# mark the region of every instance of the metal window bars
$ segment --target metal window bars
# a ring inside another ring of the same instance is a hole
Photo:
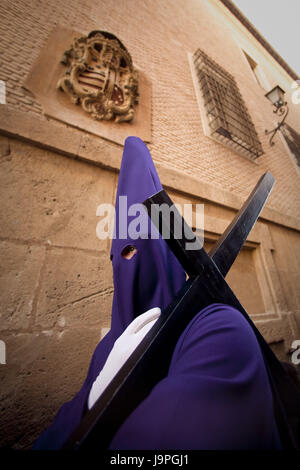
[[[198,48],[193,57],[196,71],[204,102],[211,134],[215,138],[219,141],[228,145],[254,160],[264,153],[254,125],[241,95],[234,77],[225,70],[209,57],[202,51]]]

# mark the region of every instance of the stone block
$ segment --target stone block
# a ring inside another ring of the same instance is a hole
[[[120,168],[121,164],[121,160],[123,151],[123,147],[118,146],[101,138],[98,138],[90,134],[83,135],[80,144],[77,157],[85,161],[91,161],[97,163],[103,167],[109,168],[114,171]]]
[[[7,364],[0,367],[0,398],[1,402],[0,441],[1,448],[5,447],[20,448],[30,448],[36,438],[51,422],[61,405],[72,398],[79,390],[86,376],[91,357],[100,337],[100,329],[90,328],[77,328],[64,331],[64,332],[17,334],[10,335],[4,338],[7,346]]]
[[[11,159],[10,152],[11,154],[10,148],[9,139],[1,136],[0,141],[0,163]]]
[[[0,330],[17,329],[21,328],[24,329],[28,327],[30,322],[34,300],[39,281],[41,267],[43,263],[45,254],[45,248],[38,246],[31,246],[5,241],[0,242],[0,288],[1,296],[0,319]]]
[[[0,220],[0,236],[21,239],[33,239],[52,244],[99,250],[109,248],[108,240],[99,240],[96,235],[96,229],[99,219],[96,215],[97,206],[102,203],[112,203],[112,198],[115,181],[115,174],[90,165],[61,156],[49,151],[39,149],[28,144],[15,141],[12,146],[11,161],[2,164],[0,176],[0,195],[1,199]]]
[[[56,248],[51,248],[48,254],[46,267],[40,289],[40,294],[37,305],[36,323],[39,327],[46,328],[73,326],[82,326],[101,325],[105,327],[110,326],[111,303],[113,289],[112,268],[108,253],[102,251],[97,254],[79,250]]]

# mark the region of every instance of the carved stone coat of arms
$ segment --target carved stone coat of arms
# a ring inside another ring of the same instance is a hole
[[[133,66],[131,56],[125,47],[117,37],[110,33],[102,31],[92,31],[89,35],[74,39],[73,44],[65,53],[61,62],[68,67],[63,77],[59,79],[57,87],[68,95],[73,103],[79,105],[94,118],[98,120],[112,120],[116,122],[131,121],[134,116],[134,105],[138,103],[138,72]]]

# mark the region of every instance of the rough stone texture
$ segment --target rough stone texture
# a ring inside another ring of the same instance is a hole
[[[275,249],[272,254],[274,263],[279,276],[281,286],[284,296],[287,310],[294,313],[299,329],[300,325],[300,276],[299,272],[300,260],[300,248],[298,240],[299,236],[297,232],[292,230],[287,230],[272,224],[270,228]]]
[[[0,214],[0,278],[1,306],[0,339],[6,343],[6,364],[0,366],[0,447],[29,448],[35,437],[48,425],[62,403],[72,398],[79,388],[86,374],[91,355],[105,328],[109,328],[113,287],[111,263],[109,257],[110,240],[99,240],[96,235],[96,229],[99,219],[96,214],[98,204],[112,202],[115,193],[116,177],[114,173],[17,141],[0,136],[1,165],[0,180],[1,203]]]
[[[37,311],[36,324],[42,328],[52,328],[57,325],[63,327],[84,325],[85,326],[98,325],[109,326],[109,313],[111,305],[111,297],[113,290],[113,285],[111,264],[108,253],[91,254],[83,250],[67,250],[60,248],[55,248],[48,252],[47,263],[41,282]]]
[[[9,139],[7,138],[2,138],[0,142],[0,162],[3,162],[8,161],[11,159],[10,154],[10,150]]]
[[[1,295],[0,320],[1,330],[24,330],[29,327],[30,322],[40,275],[41,268],[45,257],[45,247],[18,244],[13,242],[4,241],[0,243],[0,289]]]
[[[240,253],[227,276],[226,280],[233,291],[241,303],[250,315],[261,313],[265,312],[265,308],[256,274],[255,266],[253,258],[253,253],[251,249],[244,248]],[[204,247],[208,251],[212,248],[213,244],[211,243],[205,243]]]
[[[290,312],[285,312],[277,316],[277,318],[273,318],[268,319],[269,315],[268,314],[264,320],[261,319],[256,321],[256,325],[268,343],[272,344],[273,343],[283,342],[284,350],[287,356],[291,351],[291,346],[294,340],[299,337],[299,330],[295,320],[295,315]]]
[[[1,199],[0,218],[0,236],[25,240],[41,240],[49,244],[68,246],[98,250],[106,250],[108,246],[107,240],[99,240],[96,236],[96,227],[98,222],[96,212],[98,205],[102,203],[112,203],[112,193],[115,182],[115,174],[106,171],[104,178],[101,170],[81,162],[76,162],[75,166],[72,160],[16,141],[11,147],[11,160],[2,163],[0,178],[0,195]]]
[[[7,365],[0,368],[0,396],[1,404],[0,437],[1,447],[23,448],[30,447],[34,439],[48,426],[61,405],[72,398],[80,388],[85,378],[92,353],[100,337],[100,331],[94,328],[87,328],[83,326],[62,331],[11,334],[3,337],[7,346]]]

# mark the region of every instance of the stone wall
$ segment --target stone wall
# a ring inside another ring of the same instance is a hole
[[[102,202],[112,202],[116,179],[115,174],[24,143],[0,136],[2,147],[7,148],[6,155],[1,155],[0,189],[1,197],[0,234],[1,338],[6,344],[6,365],[1,365],[1,445],[22,447],[30,444],[35,433],[40,432],[61,404],[70,399],[79,388],[86,374],[91,355],[100,338],[102,327],[109,328],[113,286],[112,273],[107,241],[100,241],[96,236],[96,208]]]
[[[29,4],[23,0],[6,0],[0,5],[1,13],[0,36],[4,49],[1,61],[1,79],[6,81],[8,93],[7,103],[19,110],[42,115],[42,108],[29,93],[22,89],[25,79],[54,27],[58,24],[86,33],[95,29],[100,29],[113,32],[122,40],[132,55],[134,63],[145,72],[152,85],[152,142],[151,149],[154,160],[168,168],[172,168],[214,184],[242,197],[247,195],[249,185],[253,186],[263,172],[269,169],[276,179],[276,186],[268,203],[269,207],[300,218],[300,196],[297,188],[299,179],[291,160],[279,138],[275,147],[270,149],[264,130],[274,127],[274,117],[270,103],[264,97],[265,91],[254,81],[250,68],[233,36],[233,26],[227,23],[224,16],[218,14],[214,0],[175,0],[153,0],[149,1],[133,0],[108,2],[104,0],[93,2],[89,0],[59,2],[55,0],[43,1],[31,0]],[[256,165],[204,136],[194,89],[187,54],[200,47],[235,77],[255,124],[265,152]],[[266,69],[271,87],[277,83],[279,74],[273,59],[273,75]],[[300,106],[293,106],[291,112],[291,125],[299,123]],[[288,85],[288,100],[292,89]]]

